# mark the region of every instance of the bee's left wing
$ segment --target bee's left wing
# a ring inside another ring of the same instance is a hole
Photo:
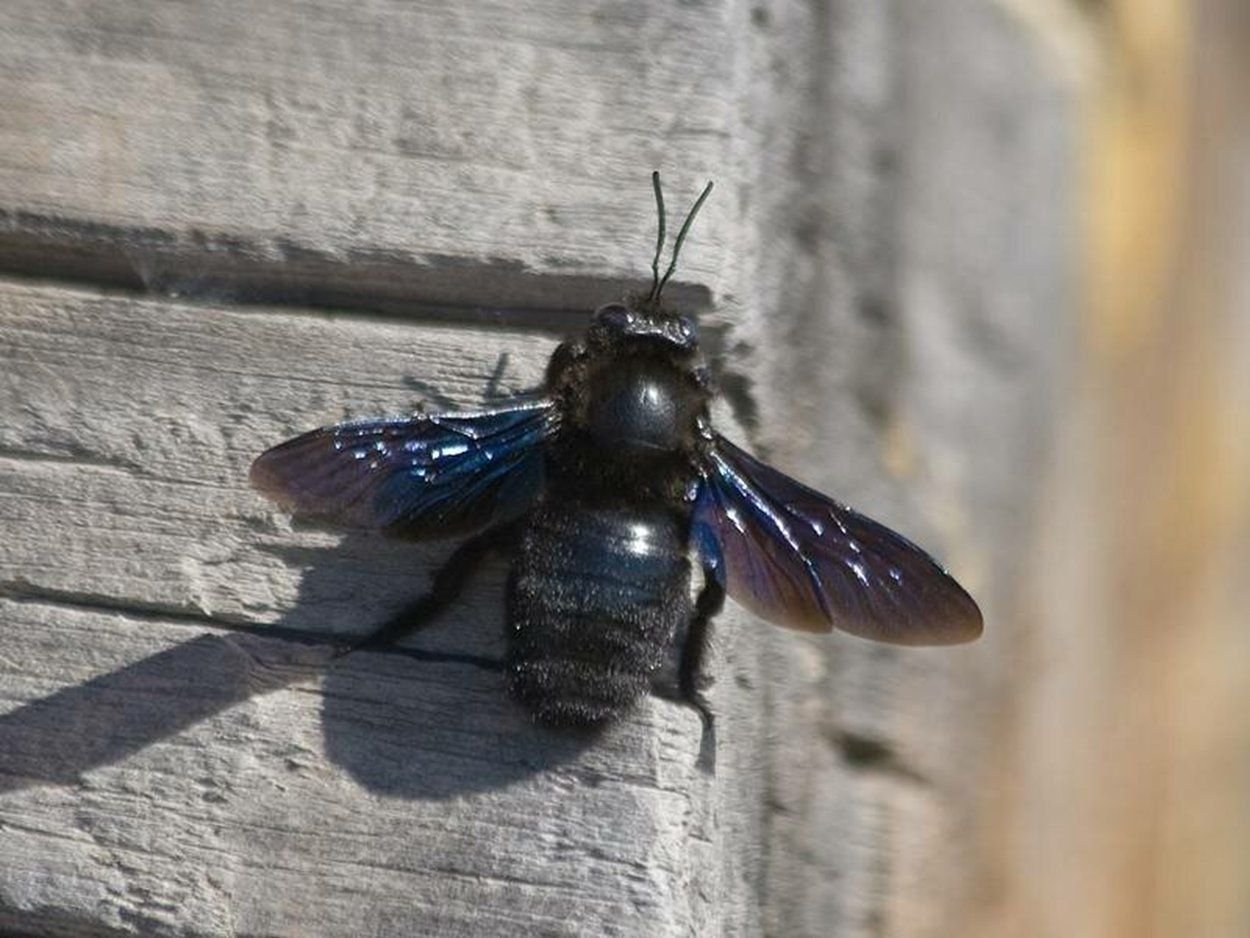
[[[250,482],[265,495],[297,512],[413,538],[455,536],[520,516],[542,489],[544,470],[542,444],[554,432],[558,421],[554,403],[545,400],[482,413],[417,415],[413,417],[359,420],[314,430],[271,448],[252,463]]]
[[[941,645],[971,641],[982,633],[982,616],[974,600],[931,556],[901,535],[771,468],[722,437],[716,436],[701,479],[693,514],[692,541],[705,562],[733,598],[762,617],[783,626],[808,631],[830,631],[833,627],[868,639],[905,645]]]

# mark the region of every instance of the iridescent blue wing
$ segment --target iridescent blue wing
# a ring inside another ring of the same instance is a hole
[[[693,510],[692,543],[732,597],[761,617],[790,628],[823,632],[836,628],[868,639],[907,645],[940,645],[971,641],[982,633],[982,617],[974,600],[931,556],[901,535],[795,481],[717,435],[707,461]]]
[[[557,428],[556,407],[548,400],[511,408],[472,414],[446,414],[353,421],[312,431],[267,450],[252,463],[251,483],[264,494],[296,512],[415,538],[453,536],[517,517],[525,511],[543,486],[543,443]]]

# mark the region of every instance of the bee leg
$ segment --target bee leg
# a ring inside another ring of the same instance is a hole
[[[703,587],[698,596],[694,614],[688,625],[679,663],[678,676],[679,693],[683,701],[698,711],[703,723],[703,735],[700,748],[699,764],[709,770],[714,766],[715,736],[714,716],[703,693],[704,679],[702,668],[710,637],[712,620],[723,608],[726,591],[713,571],[705,567]]]
[[[545,382],[525,388],[505,388],[503,382],[510,364],[510,354],[506,351],[502,351],[499,356],[482,396],[486,401],[503,401],[536,396],[546,391],[547,387]]]
[[[678,679],[681,698],[700,713],[706,725],[710,726],[713,718],[705,697],[702,693],[704,682],[702,667],[710,639],[711,621],[723,608],[726,592],[712,571],[704,570],[704,586],[698,595],[694,614],[688,625],[679,663]]]
[[[341,657],[353,651],[384,647],[428,624],[458,597],[469,577],[489,554],[502,551],[512,546],[519,528],[514,524],[507,524],[481,533],[462,543],[436,572],[430,589],[426,594],[406,605],[373,632],[342,649],[336,657]]]

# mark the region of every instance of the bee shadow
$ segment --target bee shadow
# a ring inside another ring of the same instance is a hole
[[[497,664],[503,653],[503,568],[486,569],[471,582],[464,598],[402,648],[336,657],[335,635],[360,634],[418,594],[450,545],[417,546],[352,534],[335,548],[284,551],[304,569],[298,601],[276,624],[202,634],[127,665],[24,704],[0,716],[0,792],[47,784],[78,785],[84,772],[120,762],[165,739],[220,716],[254,698],[298,685],[319,686],[325,756],[370,791],[398,797],[440,799],[470,792],[502,788],[544,770],[576,761],[595,741],[594,736],[557,732],[537,726],[507,696],[504,676]],[[157,623],[169,624],[160,614],[133,613]],[[66,654],[67,664],[73,649],[51,649],[50,654]],[[45,668],[56,669],[56,660],[44,660]],[[17,599],[40,602],[34,594]]]
[[[462,598],[430,624],[392,650],[354,652],[331,663],[322,677],[322,723],[327,757],[372,791],[400,797],[444,798],[467,792],[500,788],[544,770],[576,761],[596,740],[596,734],[560,732],[539,726],[509,698],[502,663],[505,650],[504,586],[507,567],[500,563],[487,565],[472,578]],[[350,538],[334,552],[350,556],[362,550],[367,560],[353,578],[354,588],[389,597],[362,612],[363,601],[350,614],[354,621],[329,623],[335,630],[347,628],[358,637],[424,590],[430,575],[455,545],[430,547],[380,541],[386,556],[372,556],[379,538]],[[304,581],[320,580],[323,574],[311,570]],[[379,577],[374,591],[367,578]]]

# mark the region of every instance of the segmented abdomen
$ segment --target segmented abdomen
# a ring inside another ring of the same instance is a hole
[[[691,616],[690,571],[682,523],[667,510],[642,508],[589,508],[565,502],[542,503],[534,510],[515,559],[509,589],[509,641],[508,668],[512,693],[545,723],[568,726],[591,725],[616,717],[649,689],[651,676],[660,665],[675,633]]]

